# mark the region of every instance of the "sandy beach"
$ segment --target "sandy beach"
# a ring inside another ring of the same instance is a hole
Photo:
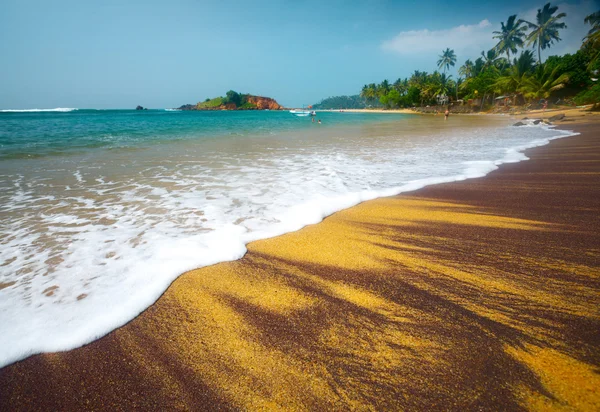
[[[571,110],[559,126],[582,134],[553,141],[548,145],[525,151],[530,161],[504,165],[484,178],[431,186],[412,193],[369,201],[330,216],[322,222],[279,237],[250,243],[244,258],[192,271],[180,276],[154,305],[123,327],[86,346],[68,352],[37,355],[0,369],[0,410],[219,410],[600,410],[600,314],[600,125],[598,115]]]

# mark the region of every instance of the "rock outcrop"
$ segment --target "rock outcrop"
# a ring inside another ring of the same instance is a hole
[[[283,108],[273,99],[266,97],[249,95],[247,98],[247,102],[251,104],[256,105],[256,110],[266,110],[264,109],[273,110],[279,110]]]

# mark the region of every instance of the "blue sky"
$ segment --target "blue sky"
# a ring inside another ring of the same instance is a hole
[[[532,20],[544,1],[408,1],[232,1],[166,0],[72,1],[1,0],[0,5],[0,109],[71,107],[86,108],[133,108],[138,104],[152,108],[174,107],[225,94],[228,89],[272,97],[288,107],[315,103],[328,96],[357,94],[364,84],[409,76],[415,69],[433,71],[439,54],[447,47],[454,49],[458,58],[456,70],[467,58],[473,59],[495,44],[491,34],[511,13]],[[560,34],[564,40],[542,55],[576,52],[588,28],[583,23],[583,17],[600,8],[598,1],[579,0],[553,3],[566,13],[568,28]]]

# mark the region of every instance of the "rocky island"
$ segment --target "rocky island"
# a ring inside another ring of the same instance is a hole
[[[231,90],[227,92],[225,97],[217,97],[212,99],[208,98],[204,101],[196,104],[189,104],[183,105],[176,109],[193,111],[198,110],[280,110],[284,108],[273,99],[268,97],[256,96],[248,94],[242,94]]]

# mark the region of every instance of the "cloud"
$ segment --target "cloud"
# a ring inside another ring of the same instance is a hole
[[[430,30],[426,29],[420,30],[405,31],[401,32],[392,39],[384,41],[380,46],[382,50],[403,55],[420,55],[429,54],[433,52],[439,53],[443,50],[448,47],[454,50],[458,54],[466,55],[477,54],[482,50],[488,50],[496,43],[492,37],[493,26],[487,18],[478,23],[470,25],[462,25],[443,30]]]

